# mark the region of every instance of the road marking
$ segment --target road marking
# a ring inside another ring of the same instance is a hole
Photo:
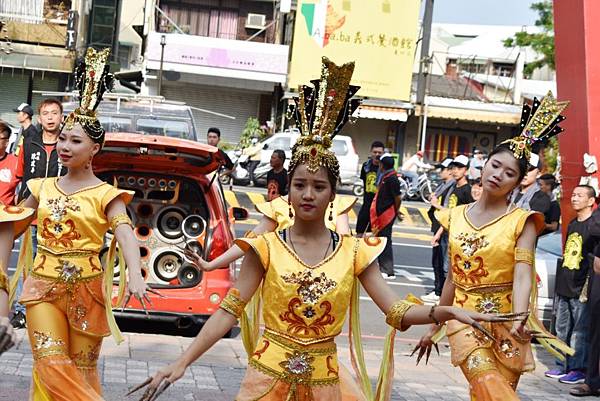
[[[239,204],[235,194],[234,192],[227,190],[225,190],[224,193],[225,198],[227,202],[230,207],[240,207],[240,204]]]
[[[393,242],[392,245],[397,246],[409,247],[420,248],[424,248],[431,249],[431,245],[427,245],[413,244],[407,243]]]
[[[398,238],[415,239],[417,240],[430,242],[432,237],[431,235],[425,234],[404,233],[398,232],[394,232],[393,231],[392,236]]]
[[[429,225],[433,224],[432,223],[430,218],[428,214],[427,215],[427,210],[423,208],[418,208],[418,210],[423,218],[427,223]]]
[[[247,197],[248,196],[252,203],[256,205],[256,204],[265,203],[266,201],[264,196],[263,195],[263,194],[256,192],[246,192]]]
[[[404,223],[408,225],[413,226],[415,225],[411,215],[409,214],[408,210],[405,206],[401,206],[400,209],[400,211],[403,215],[403,219],[402,223]]]

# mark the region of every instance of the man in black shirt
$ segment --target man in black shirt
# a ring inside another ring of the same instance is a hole
[[[363,202],[357,217],[356,233],[360,236],[369,230],[370,209],[377,190],[377,180],[380,162],[379,159],[384,152],[384,146],[382,142],[378,141],[374,141],[371,146],[371,151],[369,160],[364,163],[361,168],[360,177],[364,185],[364,189]]]
[[[394,167],[395,159],[389,154],[385,154],[381,156],[380,163],[381,176],[376,195],[371,205],[370,216],[370,225],[375,236],[388,238],[385,248],[378,258],[379,266],[383,277],[391,280],[395,279],[392,242],[392,231],[394,222],[401,204],[401,197],[400,184]]]
[[[230,175],[234,166],[231,160],[227,154],[222,150],[218,149],[216,158],[217,157],[221,165],[220,170],[221,168],[220,175]],[[207,137],[207,144],[212,146],[217,147],[220,141],[221,133],[219,129],[215,127],[208,128]]]
[[[36,126],[32,123],[32,119],[34,112],[33,108],[29,104],[25,103],[21,103],[18,107],[12,110],[16,113],[17,120],[21,126],[18,136],[15,142],[15,146],[21,143],[21,138],[25,138],[33,135],[37,135],[39,131]]]
[[[590,232],[592,210],[595,200],[595,192],[593,188],[588,186],[576,186],[573,191],[571,198],[571,204],[578,216],[569,223],[567,237],[564,247],[563,264],[557,269],[556,278],[555,296],[556,308],[556,336],[576,351],[573,356],[566,356],[566,364],[561,371],[556,369],[546,372],[548,377],[559,378],[560,382],[571,384],[582,383],[585,379],[587,351],[586,342],[588,315],[582,294],[590,273],[590,256],[593,252],[596,245],[596,237],[592,236]]]
[[[270,161],[271,169],[267,174],[267,194],[268,202],[280,196],[288,195],[288,175],[287,170],[283,167],[286,158],[285,151],[278,149],[273,151]]]
[[[432,245],[432,265],[434,273],[434,290],[430,293],[421,297],[425,302],[438,303],[443,287],[447,271],[447,245],[447,241],[443,243],[441,240],[437,243]],[[436,198],[432,201],[439,204],[443,203],[446,196],[453,191],[455,181],[450,169],[450,165],[454,159],[446,158],[436,167],[441,169],[440,176],[443,181],[435,190],[432,198]],[[435,235],[441,226],[435,216],[435,207],[432,205],[428,211],[428,215],[431,221],[431,232]]]
[[[590,271],[590,280],[588,300],[589,321],[588,342],[589,346],[588,353],[588,359],[585,383],[579,386],[573,387],[569,394],[576,396],[600,396],[600,246],[597,245],[593,265],[593,273]]]
[[[551,174],[544,174],[538,178],[538,182],[541,191],[548,195],[551,201],[548,211],[544,214],[546,227],[542,235],[558,230],[561,214],[560,205],[553,192],[557,185],[555,177]]]
[[[451,164],[451,168],[453,177],[456,182],[454,189],[448,196],[447,207],[449,208],[453,208],[460,205],[472,203],[474,201],[471,194],[471,187],[467,178],[469,163],[469,158],[464,155],[460,155],[455,158]]]

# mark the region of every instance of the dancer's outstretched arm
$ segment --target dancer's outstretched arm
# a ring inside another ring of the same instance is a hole
[[[211,261],[204,260],[201,256],[194,252],[186,250],[185,255],[198,269],[205,271],[211,271],[221,267],[227,266],[244,255],[244,251],[237,245],[233,245],[227,251]],[[263,216],[256,227],[252,231],[255,235],[260,235],[265,233],[274,231],[277,227],[277,223],[269,218]]]
[[[448,320],[455,319],[467,324],[472,325],[474,321],[491,321],[495,320],[495,316],[488,314],[484,314],[450,306],[438,306],[433,309],[429,306],[413,305],[406,312],[402,318],[401,327],[395,327],[402,330],[406,329],[412,325],[419,325],[433,323],[434,321],[443,322]],[[401,300],[381,276],[377,262],[373,262],[359,277],[362,284],[368,294],[381,310],[384,314],[388,315],[393,306]]]
[[[220,308],[208,319],[199,333],[189,347],[176,361],[158,371],[153,377],[148,390],[152,391],[157,389],[160,384],[163,380],[172,383],[181,377],[184,373],[186,368],[205,353],[235,325],[237,320],[233,315]],[[254,252],[248,252],[243,260],[239,277],[234,287],[239,290],[240,298],[246,302],[250,299],[257,289],[263,277],[264,270],[258,257]]]
[[[512,308],[514,312],[523,313],[528,311],[533,282],[533,277],[534,271],[532,265],[518,261],[515,265],[513,283]],[[531,252],[533,256],[537,235],[535,226],[532,221],[528,221],[525,226],[521,234],[517,240],[516,247],[521,249],[525,249]],[[528,337],[525,328],[526,319],[514,323],[510,333],[518,338]]]

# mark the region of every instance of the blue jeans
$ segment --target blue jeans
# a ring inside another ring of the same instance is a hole
[[[26,310],[25,306],[19,303],[18,300],[21,296],[23,285],[23,276],[20,276],[17,285],[13,306],[14,313],[20,312],[25,314]],[[32,234],[32,254],[34,258],[37,250],[37,226],[31,226]],[[23,241],[23,236],[22,239]]]
[[[440,238],[439,245],[440,246],[443,257],[443,269],[445,277],[447,277],[449,268],[449,256],[448,252],[449,240],[448,233],[444,232]]]
[[[409,185],[412,190],[417,190],[418,188],[418,177],[419,177],[417,173],[410,171],[404,171],[403,169],[402,173],[407,179]]]
[[[557,304],[555,329],[557,337],[574,349],[576,353],[572,356],[566,356],[566,360],[565,373],[574,370],[585,371],[587,366],[587,354],[588,314],[587,303],[581,303],[578,298],[569,298],[558,295],[556,297]]]

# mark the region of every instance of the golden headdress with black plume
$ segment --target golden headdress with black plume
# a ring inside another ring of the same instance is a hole
[[[502,144],[508,144],[514,155],[517,159],[524,157],[530,159],[532,151],[535,151],[535,147],[546,142],[552,137],[557,135],[565,130],[558,125],[567,118],[561,114],[568,105],[568,101],[558,103],[550,90],[548,93],[541,101],[535,98],[531,107],[525,103],[523,106],[520,125],[520,135],[502,142]]]
[[[290,171],[294,170],[299,164],[307,163],[309,172],[314,174],[321,166],[326,167],[335,177],[339,179],[339,163],[334,153],[330,150],[333,138],[350,118],[361,102],[352,98],[360,87],[349,84],[354,70],[354,61],[338,66],[327,58],[323,56],[321,71],[321,79],[312,81],[313,87],[303,85],[299,86],[299,95],[296,99],[295,117],[300,126],[301,135],[292,149],[292,158],[290,162]]]
[[[107,63],[110,52],[108,48],[98,51],[92,48],[88,48],[84,60],[77,65],[75,72],[76,86],[79,93],[79,107],[69,114],[66,119],[63,128],[72,129],[75,123],[79,123],[82,127],[87,135],[96,143],[103,144],[104,140],[105,130],[97,119],[96,110],[105,92],[110,90],[114,79],[113,75],[109,73],[109,66]]]

